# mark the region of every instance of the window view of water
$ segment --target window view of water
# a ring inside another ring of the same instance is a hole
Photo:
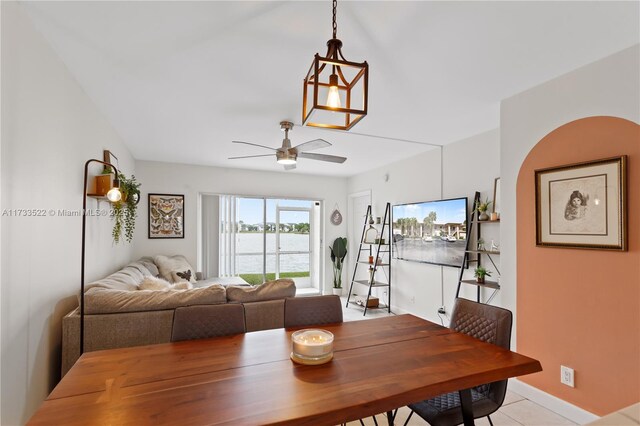
[[[319,220],[312,215],[318,215],[319,202],[308,200],[277,199],[257,197],[235,197],[235,212],[227,208],[221,210],[221,242],[230,237],[235,239],[235,247],[232,247],[232,255],[231,259],[234,264],[228,268],[232,273],[240,276],[251,284],[259,284],[266,280],[274,279],[276,270],[278,270],[280,278],[294,278],[297,286],[310,286],[313,279],[316,284],[319,277],[311,278],[312,260],[311,253],[317,250],[310,246],[312,229],[312,222]],[[224,244],[220,246],[221,259],[225,258],[224,253],[225,248]],[[223,217],[226,212],[231,212],[231,217]],[[280,241],[275,241],[278,234]]]
[[[263,233],[236,233],[237,251],[237,270],[240,274],[247,273],[262,273],[263,263],[262,255],[263,251]],[[282,253],[280,256],[280,272],[308,272],[310,268],[309,265],[309,254],[288,254]],[[309,243],[309,234],[280,233],[280,243],[281,251],[303,251],[308,252],[310,248]],[[266,255],[266,273],[275,272],[276,268],[276,258],[275,254],[276,248],[276,233],[266,233],[267,248]]]

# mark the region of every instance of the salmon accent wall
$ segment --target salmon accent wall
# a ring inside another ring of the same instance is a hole
[[[517,183],[517,323],[518,351],[541,361],[544,372],[519,378],[524,382],[595,414],[603,415],[640,401],[640,213],[640,126],[630,121],[612,117],[591,117],[571,122],[556,129],[543,138],[531,151],[521,166]],[[536,246],[534,170],[611,157],[628,155],[627,189],[628,203],[628,252],[540,247]],[[575,369],[575,389],[560,383],[560,364]]]

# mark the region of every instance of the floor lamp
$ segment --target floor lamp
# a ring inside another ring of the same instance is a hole
[[[107,192],[106,197],[109,201],[113,203],[118,201],[123,197],[119,187],[119,178],[120,174],[114,165],[108,162],[95,159],[90,159],[85,163],[84,170],[82,224],[81,266],[81,286],[80,309],[80,356],[84,351],[84,303],[85,281],[85,250],[86,222],[87,212],[86,207],[88,194],[87,193],[88,170],[90,163],[99,163],[111,169],[115,176],[113,182],[112,188]]]

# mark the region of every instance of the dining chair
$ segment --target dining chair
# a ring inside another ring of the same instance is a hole
[[[230,304],[210,305],[199,305],[184,307],[179,307],[175,309],[172,329],[171,342],[187,340],[215,337],[245,333],[246,330],[243,305],[231,303]]]
[[[510,349],[510,343],[512,324],[512,311],[497,307],[474,302],[463,298],[457,298],[453,310],[450,328],[459,332],[506,349]],[[463,416],[459,392],[451,392],[426,400],[408,405],[412,411],[404,424],[406,426],[414,412],[433,426],[444,426],[457,425],[463,423]],[[507,379],[475,387],[471,389],[472,412],[474,420],[486,416],[491,426],[493,426],[490,416],[503,404],[507,387]]]
[[[342,304],[339,296],[335,295],[325,295],[321,296],[297,297],[285,299],[285,328],[294,327],[319,325],[343,322]]]

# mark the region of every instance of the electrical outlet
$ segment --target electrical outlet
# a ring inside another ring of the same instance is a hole
[[[446,311],[444,306],[441,306],[438,310],[438,314],[446,314]]]
[[[410,299],[411,303],[414,304],[415,304],[415,296],[412,296]]]
[[[575,387],[574,382],[574,371],[572,368],[564,366],[561,365],[561,383],[571,387]]]

